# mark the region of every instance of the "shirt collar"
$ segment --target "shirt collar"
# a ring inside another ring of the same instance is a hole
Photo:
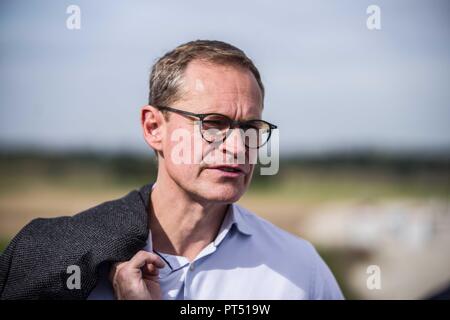
[[[248,235],[252,235],[252,231],[251,224],[246,220],[245,215],[242,211],[241,207],[239,205],[235,204],[231,204],[230,207],[232,207],[233,219],[237,227],[241,233]]]
[[[234,225],[239,232],[245,235],[251,235],[252,233],[250,227],[243,217],[241,212],[239,206],[233,203],[229,205],[225,216],[218,234],[214,242],[214,246],[218,246],[223,239],[231,229]]]
[[[219,231],[214,243],[217,247],[223,239],[231,229],[234,225],[240,233],[250,236],[252,233],[251,226],[245,218],[242,210],[239,205],[233,203],[229,205],[227,211]],[[149,194],[156,184],[155,183],[147,185],[142,189],[146,189],[147,196],[144,197],[147,207],[149,203]]]

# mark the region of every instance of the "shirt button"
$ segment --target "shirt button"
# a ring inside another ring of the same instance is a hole
[[[191,263],[189,268],[192,272],[193,271],[195,267],[194,264],[195,263]]]

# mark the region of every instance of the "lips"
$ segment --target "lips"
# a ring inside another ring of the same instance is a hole
[[[228,173],[236,175],[243,175],[247,174],[247,170],[242,166],[238,165],[219,165],[215,166],[211,166],[206,168],[207,169],[216,170],[220,171],[224,173]]]

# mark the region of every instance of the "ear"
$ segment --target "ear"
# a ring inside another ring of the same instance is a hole
[[[141,108],[141,124],[143,131],[144,138],[148,145],[156,151],[162,151],[162,137],[164,121],[163,117],[160,111],[151,105],[147,105]]]

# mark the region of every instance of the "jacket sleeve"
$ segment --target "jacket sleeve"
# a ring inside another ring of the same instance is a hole
[[[138,251],[145,246],[148,237],[147,218],[146,210],[138,193],[134,191],[125,197],[117,200],[109,201],[72,216],[63,216],[51,218],[38,218],[33,220],[16,235],[0,258],[0,300],[33,299],[56,299],[73,300],[86,299],[97,283],[98,271],[102,264],[128,260]],[[70,269],[73,265],[77,267],[80,286],[75,288],[68,286],[69,280],[72,276]]]
[[[8,279],[10,272],[12,261],[14,257],[15,252],[17,245],[22,239],[23,235],[27,233],[29,228],[32,224],[34,220],[33,220],[19,231],[19,232],[11,241],[5,250],[0,256],[0,300],[4,300],[3,294],[8,283]]]
[[[91,251],[80,253],[76,251],[78,247],[84,248],[84,246],[76,246],[77,237],[71,235],[69,217],[47,218],[49,219],[39,218],[33,220],[16,235],[0,258],[0,300],[47,299],[80,299],[85,292],[81,290],[70,290],[66,287],[67,273],[67,266],[75,264],[85,271],[85,280],[92,279],[91,265],[89,260]]]

